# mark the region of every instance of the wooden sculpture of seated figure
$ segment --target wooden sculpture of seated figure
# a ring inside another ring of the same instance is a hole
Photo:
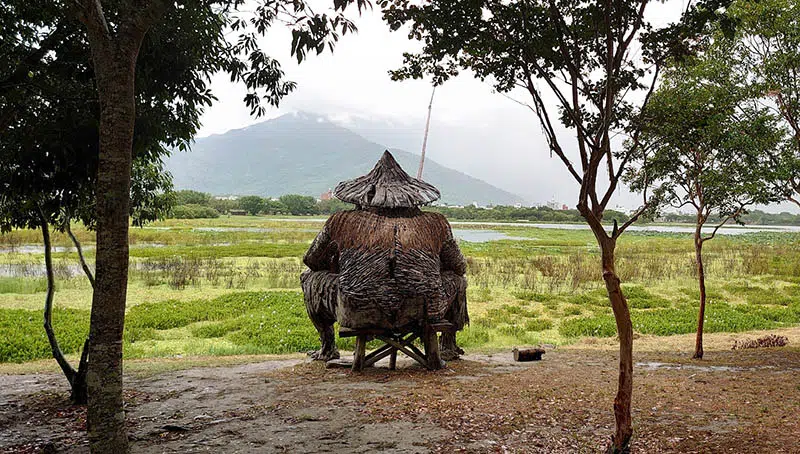
[[[314,359],[326,361],[340,357],[335,342],[333,326],[335,322],[350,329],[370,328],[392,330],[420,321],[432,323],[449,322],[453,329],[442,333],[440,345],[441,358],[445,360],[455,359],[464,352],[456,345],[455,333],[468,323],[466,300],[466,262],[453,236],[449,223],[441,214],[421,211],[419,206],[433,202],[440,197],[439,191],[429,183],[410,177],[387,150],[371,172],[364,176],[338,184],[333,194],[341,200],[355,205],[356,209],[337,213],[329,218],[303,259],[309,269],[300,275],[307,311],[320,336],[321,348],[308,354]]]

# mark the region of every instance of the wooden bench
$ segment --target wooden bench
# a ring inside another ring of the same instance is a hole
[[[414,323],[395,330],[377,329],[352,329],[345,327],[339,327],[339,337],[356,337],[354,356],[351,368],[357,372],[362,371],[364,367],[371,367],[378,361],[389,356],[389,366],[391,370],[395,370],[398,350],[430,370],[437,370],[442,368],[444,364],[440,357],[439,348],[438,333],[452,331],[453,325],[447,321],[433,324],[423,323],[422,325]],[[367,355],[366,351],[366,343],[372,339],[378,339],[384,344]],[[424,352],[412,343],[417,339],[422,339]]]

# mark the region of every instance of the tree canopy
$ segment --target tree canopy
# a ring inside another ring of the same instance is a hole
[[[279,200],[281,204],[285,207],[287,211],[293,215],[305,215],[316,214],[316,200],[314,197],[295,194],[288,194],[280,197]]]
[[[726,63],[726,56],[731,53],[726,40],[714,44],[701,56],[691,58],[667,69],[659,89],[655,92],[640,120],[642,125],[641,139],[645,145],[636,156],[638,167],[631,170],[629,183],[634,190],[642,191],[651,185],[659,196],[661,206],[654,204],[654,208],[669,206],[678,209],[692,206],[701,217],[702,223],[709,219],[738,219],[750,205],[770,203],[781,197],[779,192],[767,190],[776,177],[774,160],[783,138],[773,115],[752,96],[753,91],[745,76],[737,73]]]
[[[201,192],[192,190],[180,190],[175,192],[176,204],[179,205],[193,204],[198,205],[208,205],[212,198],[211,194]]]
[[[797,24],[797,19],[800,15],[800,3],[793,0],[740,0],[733,3],[728,13],[736,23],[736,33],[732,41],[732,50],[726,61],[733,69],[747,78],[761,104],[770,109],[779,121],[784,134],[784,141],[781,148],[781,153],[774,162],[779,173],[776,188],[782,191],[787,199],[800,206],[800,28]]]
[[[263,211],[265,207],[265,202],[263,198],[259,196],[254,196],[244,196],[238,199],[238,204],[241,209],[245,210],[248,214],[252,215],[256,215]]]

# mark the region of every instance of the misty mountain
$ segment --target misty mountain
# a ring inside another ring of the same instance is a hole
[[[292,193],[317,196],[333,187],[340,181],[362,175],[372,168],[386,147],[370,141],[344,127],[335,124],[321,116],[303,113],[292,113],[241,129],[198,139],[190,152],[175,152],[167,161],[167,168],[173,175],[176,189],[193,189],[214,194],[275,196]],[[442,201],[451,204],[513,204],[523,202],[522,198],[485,182],[439,164],[431,160],[426,160],[423,178],[438,187],[442,194]],[[413,176],[418,166],[419,155],[392,148],[392,153],[404,169]]]
[[[577,195],[577,186],[558,159],[551,159],[545,142],[535,121],[525,115],[510,116],[505,113],[487,112],[468,121],[450,121],[446,115],[440,115],[435,106],[427,146],[427,157],[441,164],[495,185],[504,190],[521,196],[529,202],[544,203],[554,198],[564,203],[573,202]],[[371,141],[420,154],[425,118],[407,117],[401,118],[375,115],[343,114],[329,114],[331,121],[352,131]]]

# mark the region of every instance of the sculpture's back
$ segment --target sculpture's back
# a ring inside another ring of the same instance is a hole
[[[447,307],[442,287],[440,255],[447,241],[452,238],[449,227],[443,217],[414,208],[388,211],[377,209],[357,210],[341,213],[332,220],[330,227],[332,240],[337,244],[340,270],[339,275],[338,320],[341,325],[351,328],[379,327],[384,328],[398,328],[414,321],[422,320],[426,315],[442,318]]]
[[[316,312],[326,312],[328,323],[332,317],[342,326],[353,329],[367,328],[396,330],[415,323],[452,318],[455,312],[458,319],[454,324],[458,330],[467,322],[464,273],[466,265],[445,218],[439,214],[422,212],[417,206],[436,200],[439,196],[438,190],[429,184],[408,176],[387,151],[372,171],[365,176],[338,184],[334,194],[341,200],[355,204],[357,209],[334,214],[326,224],[303,259],[312,271],[304,274],[303,285],[309,314],[314,321]],[[320,330],[324,351],[327,335]],[[457,299],[459,308],[452,309]]]

